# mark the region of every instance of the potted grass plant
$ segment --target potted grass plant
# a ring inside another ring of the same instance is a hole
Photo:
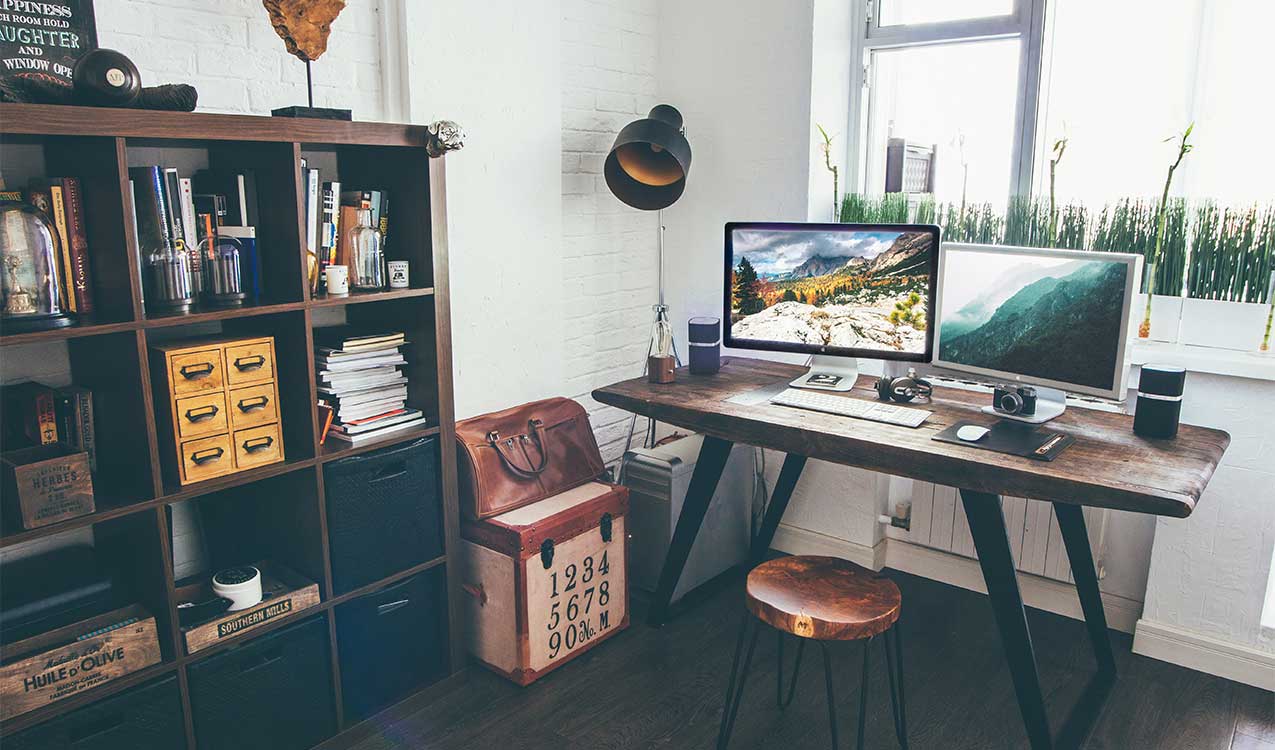
[[[1169,221],[1170,190],[1173,178],[1185,155],[1194,149],[1189,139],[1195,123],[1191,123],[1179,137],[1169,137],[1166,142],[1179,138],[1178,151],[1175,161],[1169,166],[1157,210],[1153,249],[1149,255],[1145,254],[1147,271],[1145,276],[1144,291],[1146,298],[1144,306],[1144,317],[1138,329],[1139,337],[1145,339],[1152,338],[1151,329],[1153,306],[1153,296],[1159,291],[1168,291],[1177,296],[1181,291],[1181,283],[1167,287],[1159,284],[1160,264],[1166,262],[1166,258],[1161,255],[1164,250]]]
[[[1269,321],[1271,310],[1272,263],[1275,252],[1275,206],[1220,209],[1210,202],[1198,207],[1195,213],[1190,272],[1187,281],[1187,295],[1183,305],[1181,339],[1183,344],[1248,351],[1260,350]]]
[[[1150,259],[1155,252],[1160,212],[1155,204],[1146,200],[1126,198],[1103,208],[1096,222],[1090,246],[1095,251],[1141,254],[1144,258],[1143,273],[1135,308],[1142,311],[1147,334],[1141,338],[1162,342],[1177,342],[1182,308],[1181,292],[1186,252],[1186,203],[1180,199],[1170,200],[1164,212],[1164,231],[1160,235],[1160,263],[1152,263]]]

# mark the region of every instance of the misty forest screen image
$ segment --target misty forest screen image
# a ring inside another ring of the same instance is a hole
[[[733,229],[730,332],[733,339],[924,354],[926,345],[927,312],[932,253],[937,252],[930,233],[902,231],[834,231],[807,229]]]
[[[1007,254],[948,248],[946,255],[936,358],[941,361],[1106,389],[1113,388],[1128,268],[1124,262]]]

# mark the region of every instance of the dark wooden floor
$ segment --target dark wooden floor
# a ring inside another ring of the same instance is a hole
[[[459,689],[356,746],[358,750],[402,748],[519,750],[526,749],[712,748],[743,604],[741,582],[734,580],[686,610],[662,630],[649,628],[635,617],[630,629],[528,688],[519,688],[477,667]],[[912,748],[1021,748],[1027,745],[990,609],[983,595],[891,571],[903,591],[907,711]],[[1219,750],[1275,750],[1275,698],[1274,694],[1131,654],[1131,637],[1113,632],[1121,676],[1086,748],[1124,750],[1147,748]],[[816,652],[808,652],[794,704],[782,714],[775,706],[775,640],[762,637],[731,748],[827,748],[829,744],[822,674]],[[1082,688],[1092,663],[1083,623],[1029,609],[1043,684],[1053,717],[1062,717]],[[834,656],[840,669],[837,685],[843,748],[852,744],[858,693],[859,644],[839,644]],[[870,686],[868,748],[895,748],[879,641],[873,651],[874,683]]]

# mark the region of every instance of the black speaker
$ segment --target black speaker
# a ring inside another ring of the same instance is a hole
[[[1170,366],[1146,364],[1142,366],[1137,396],[1134,424],[1134,433],[1147,438],[1168,439],[1177,437],[1186,373],[1183,368]]]
[[[381,579],[442,555],[443,545],[437,438],[427,437],[378,451],[334,461],[323,468],[334,592],[340,594]]]
[[[182,708],[176,676],[170,676],[101,700],[3,740],[4,750],[179,750],[186,747],[185,732],[182,719]]]
[[[717,373],[720,368],[721,321],[713,317],[699,317],[690,319],[688,326],[689,356],[689,365],[691,374],[708,375]]]

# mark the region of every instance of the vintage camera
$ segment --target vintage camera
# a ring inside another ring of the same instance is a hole
[[[1031,416],[1035,414],[1037,403],[1037,394],[1035,388],[1028,386],[1016,386],[1006,384],[995,386],[993,400],[994,408],[999,412],[1011,415]]]

